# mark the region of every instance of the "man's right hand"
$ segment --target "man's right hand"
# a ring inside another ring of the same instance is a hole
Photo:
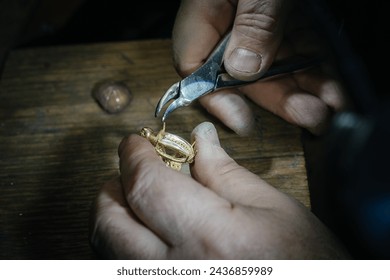
[[[224,55],[224,67],[231,76],[243,80],[255,80],[262,76],[274,61],[278,59],[298,54],[303,55],[311,55],[318,52],[320,46],[315,44],[321,42],[297,8],[292,0],[183,0],[176,19],[173,35],[173,45],[175,65],[180,75],[186,76],[202,65],[213,49],[227,32],[232,29],[231,38]],[[218,118],[226,125],[239,134],[248,134],[253,128],[254,122],[252,113],[248,105],[240,94],[247,96],[257,104],[289,122],[303,127],[316,134],[322,133],[326,128],[333,111],[342,109],[346,103],[340,84],[319,69],[305,71],[264,82],[259,82],[237,89],[230,89],[222,90],[214,94],[207,95],[200,99],[201,104],[212,114]]]

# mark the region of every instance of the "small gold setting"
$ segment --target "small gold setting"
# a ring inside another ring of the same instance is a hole
[[[194,147],[195,143],[191,144],[184,139],[176,135],[169,133],[165,132],[165,123],[164,121],[162,130],[157,133],[154,132],[151,128],[145,127],[141,129],[140,134],[142,136],[149,140],[152,145],[154,146],[157,153],[168,166],[176,170],[181,170],[182,164],[189,163],[187,164],[193,163],[195,156],[195,151]]]

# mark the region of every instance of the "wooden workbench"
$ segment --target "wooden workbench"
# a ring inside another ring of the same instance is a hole
[[[172,66],[171,53],[171,44],[169,40],[149,41],[54,47],[16,50],[12,51],[6,62],[0,83],[0,259],[92,259],[96,257],[89,246],[88,237],[89,212],[93,198],[101,185],[118,172],[117,147],[123,136],[137,132],[145,125],[157,130],[161,127],[159,120],[154,118],[154,109],[159,98],[169,86],[179,79]],[[260,109],[256,109],[257,131],[255,135],[246,138],[237,136],[215,119],[209,116],[198,104],[177,111],[168,119],[167,130],[188,139],[193,128],[202,121],[211,120],[216,126],[223,146],[234,159],[279,189],[295,197],[309,208],[310,204],[304,158],[299,129]],[[124,81],[133,93],[132,103],[120,114],[112,115],[105,113],[97,104],[91,94],[95,86],[105,80]]]

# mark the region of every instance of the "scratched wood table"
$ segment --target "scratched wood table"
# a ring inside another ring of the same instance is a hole
[[[92,201],[101,185],[118,172],[117,146],[123,137],[130,133],[138,133],[142,127],[147,126],[157,130],[162,123],[153,116],[156,103],[169,86],[179,79],[172,66],[171,53],[171,43],[168,39],[147,41],[52,47],[16,50],[11,52],[5,64],[0,83],[0,259],[93,259],[97,258],[90,247],[88,239],[89,213]],[[235,160],[279,189],[293,196],[310,208],[310,203],[303,151],[300,139],[300,130],[288,124],[271,114],[260,109],[255,110],[257,126],[256,134],[250,137],[239,137],[205,112],[197,103],[189,107],[175,112],[168,121],[167,130],[188,139],[193,128],[202,121],[211,120],[216,125],[223,147]],[[97,84],[107,80],[124,82],[130,89],[133,95],[133,101],[121,114],[106,114],[92,97],[92,91]]]

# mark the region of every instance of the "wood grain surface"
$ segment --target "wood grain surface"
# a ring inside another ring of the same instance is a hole
[[[97,257],[91,249],[88,242],[89,213],[92,201],[99,187],[118,172],[117,146],[123,137],[130,133],[138,133],[142,127],[147,126],[157,130],[161,127],[160,121],[154,117],[154,110],[159,98],[169,86],[179,79],[172,66],[171,53],[171,42],[167,40],[50,47],[12,51],[6,63],[0,83],[0,259],[93,259]],[[175,111],[167,121],[167,131],[188,139],[193,128],[203,121],[211,121],[216,125],[222,145],[235,160],[279,189],[291,195],[310,208],[310,204],[300,130],[286,123],[273,115],[254,106],[257,126],[257,131],[251,137],[239,137],[205,112],[197,103],[189,107]],[[121,113],[113,115],[102,110],[92,97],[92,91],[97,84],[107,80],[124,82],[130,89],[133,95],[132,103]]]

